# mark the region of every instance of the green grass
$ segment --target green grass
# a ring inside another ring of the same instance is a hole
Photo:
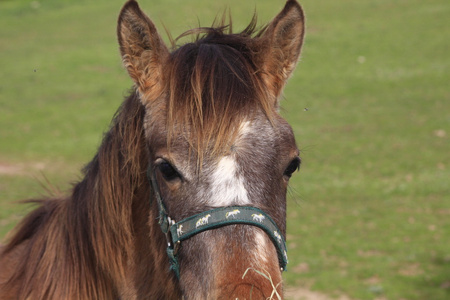
[[[288,286],[305,286],[332,295],[345,294],[356,299],[447,299],[450,295],[450,183],[450,144],[449,37],[448,17],[450,2],[443,0],[419,1],[304,0],[303,4],[307,17],[307,34],[301,61],[295,74],[285,90],[284,115],[293,126],[303,157],[302,171],[292,179],[289,201],[288,225],[289,271],[284,274]],[[11,1],[0,1],[0,167],[0,236],[4,236],[29,208],[16,204],[18,200],[46,194],[39,182],[45,182],[45,178],[64,192],[80,175],[79,170],[94,154],[112,116],[132,84],[120,62],[115,34],[116,19],[123,1]],[[217,13],[229,6],[237,29],[245,27],[256,8],[262,22],[268,21],[282,6],[282,1],[155,1],[141,1],[141,6],[155,21],[160,31],[164,33],[163,24],[176,36],[184,30],[197,26],[197,16],[202,25],[209,25]]]

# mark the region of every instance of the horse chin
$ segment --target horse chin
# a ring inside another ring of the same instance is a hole
[[[184,299],[282,299],[282,279],[276,250],[269,238],[262,230],[244,225],[232,225],[199,234],[190,240],[186,241],[180,254],[180,284],[183,291]]]

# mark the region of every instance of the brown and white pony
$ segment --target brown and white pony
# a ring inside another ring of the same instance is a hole
[[[119,109],[94,158],[84,169],[84,177],[67,197],[38,200],[39,206],[22,221],[0,254],[0,299],[179,299],[263,299],[282,294],[282,278],[275,245],[264,231],[254,226],[234,224],[202,232],[183,242],[178,254],[180,270],[179,278],[170,270],[166,240],[158,225],[158,208],[154,190],[148,180],[146,171],[150,167],[155,175],[163,201],[171,218],[177,221],[212,208],[234,206],[250,206],[260,209],[272,218],[285,237],[286,227],[286,194],[289,178],[300,165],[299,153],[291,127],[279,114],[279,101],[282,90],[298,61],[304,33],[304,19],[301,7],[295,0],[289,0],[282,11],[263,29],[255,31],[255,19],[242,33],[227,32],[227,26],[194,29],[183,35],[197,34],[195,41],[169,51],[152,22],[141,10],[135,0],[129,0],[120,12],[117,31],[123,63],[135,84],[135,89]]]

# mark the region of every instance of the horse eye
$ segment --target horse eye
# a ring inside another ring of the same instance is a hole
[[[158,164],[158,168],[162,175],[165,180],[170,181],[174,180],[175,179],[180,178],[180,175],[171,164],[166,161],[164,161]]]
[[[299,157],[297,157],[293,159],[285,170],[283,175],[289,178],[293,175],[292,174],[300,168],[300,165],[301,161]]]

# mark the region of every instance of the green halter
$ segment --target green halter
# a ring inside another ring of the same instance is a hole
[[[168,214],[162,199],[154,173],[150,167],[148,170],[148,176],[151,182],[158,203],[159,211],[159,223],[162,231],[166,236],[168,245],[167,250],[171,268],[179,279],[179,264],[177,255],[181,242],[201,232],[232,224],[241,224],[252,225],[260,228],[266,232],[277,249],[278,258],[281,270],[285,272],[288,261],[286,244],[281,232],[271,217],[261,210],[255,207],[245,206],[239,206],[221,207],[206,211],[186,218],[178,222],[173,221]]]

